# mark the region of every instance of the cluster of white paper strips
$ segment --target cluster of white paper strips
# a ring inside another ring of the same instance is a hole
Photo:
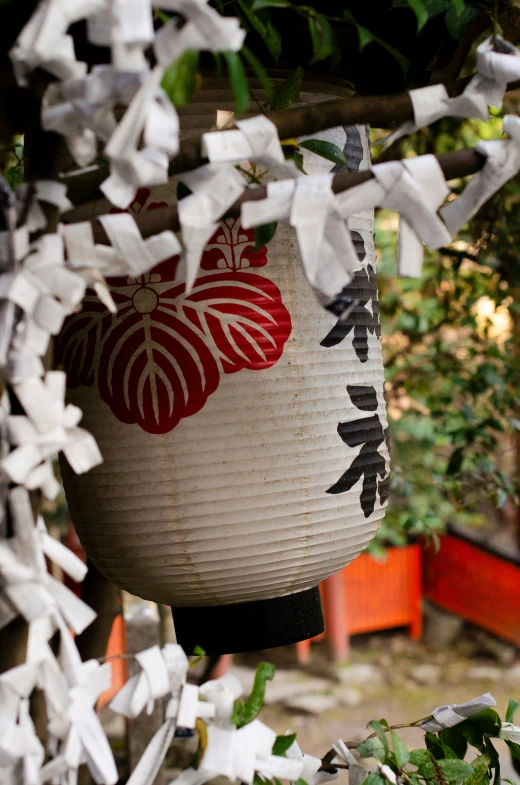
[[[87,763],[97,784],[113,785],[118,778],[112,754],[94,707],[99,695],[110,686],[111,665],[81,661],[73,639],[92,622],[95,613],[46,572],[46,556],[79,582],[84,577],[85,565],[48,535],[41,517],[35,527],[29,491],[38,490],[51,499],[59,492],[51,461],[61,449],[75,472],[86,472],[102,460],[93,437],[80,427],[81,410],[65,402],[65,374],[44,371],[42,359],[67,316],[79,308],[87,287],[93,288],[109,310],[117,311],[104,278],[113,275],[138,276],[177,253],[183,253],[188,289],[197,276],[202,250],[224,214],[248,186],[234,165],[253,160],[272,174],[265,200],[242,204],[242,223],[245,228],[279,220],[295,228],[305,274],[321,302],[340,317],[345,304],[340,296],[358,263],[345,219],[367,207],[384,206],[401,213],[398,267],[400,275],[420,276],[424,243],[431,249],[443,246],[489,197],[520,169],[520,119],[508,115],[503,122],[510,139],[479,144],[487,163],[459,198],[440,208],[450,193],[435,157],[427,156],[374,166],[372,179],[342,194],[333,194],[331,176],[300,176],[292,163],[285,161],[274,123],[262,116],[236,122],[237,129],[205,134],[202,147],[210,163],[181,177],[193,193],[179,203],[181,242],[169,230],[143,241],[134,219],[129,214],[103,215],[100,219],[111,245],[95,245],[90,222],[64,225],[32,242],[30,235],[47,227],[42,203],[54,205],[62,212],[71,208],[63,186],[53,181],[37,181],[28,210],[26,186],[14,194],[0,182],[6,230],[0,234],[0,373],[14,393],[15,409],[5,393],[0,408],[0,630],[20,614],[29,626],[26,662],[0,676],[0,765],[11,783],[74,785],[80,763]],[[43,0],[10,52],[18,82],[27,85],[35,68],[45,69],[59,79],[48,87],[41,110],[43,127],[63,134],[78,166],[86,167],[97,158],[99,141],[110,164],[110,175],[101,188],[117,207],[128,207],[137,188],[167,182],[169,161],[178,151],[179,128],[176,112],[159,85],[166,67],[187,49],[240,50],[245,36],[236,19],[221,16],[200,0]],[[207,746],[199,768],[182,772],[179,785],[200,785],[218,774],[250,784],[255,774],[317,785],[334,776],[320,771],[321,760],[302,753],[295,741],[283,757],[271,754],[275,733],[258,719],[237,730],[230,721],[234,700],[242,694],[241,684],[231,675],[198,687],[187,683],[188,660],[178,645],[150,649],[137,656],[141,669],[114,699],[111,708],[131,718],[164,699],[165,720],[131,777],[131,785],[151,785],[177,728],[194,728],[198,717],[208,724]],[[478,73],[460,98],[450,99],[442,85],[411,92],[416,119],[396,133],[406,133],[446,115],[487,117],[487,104],[500,105],[507,82],[520,77],[520,55],[502,39],[489,40],[478,48]],[[85,17],[90,43],[111,48],[111,64],[88,71],[85,63],[77,62],[68,26]],[[424,728],[433,731],[450,726],[495,701],[488,695],[467,704],[436,709]],[[50,747],[44,752],[29,716],[29,698],[35,687],[45,692]],[[351,785],[357,785],[367,774],[340,740],[333,749],[350,767]],[[152,4],[174,15],[155,32]],[[516,742],[520,729],[506,723],[503,731]],[[380,765],[382,776],[395,785],[392,770]],[[118,124],[115,113],[116,104],[128,107]],[[49,641],[59,635],[59,661]],[[149,68],[147,50],[153,50],[155,67]]]

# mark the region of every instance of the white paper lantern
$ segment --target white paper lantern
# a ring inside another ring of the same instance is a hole
[[[71,516],[89,557],[106,576],[131,593],[173,606],[178,635],[187,648],[197,642],[210,651],[238,651],[288,643],[320,632],[318,583],[353,560],[371,540],[384,514],[390,481],[372,215],[370,210],[349,220],[361,261],[349,291],[360,301],[343,327],[317,303],[303,276],[292,231],[281,226],[267,248],[253,252],[253,231],[242,230],[239,219],[224,220],[205,250],[199,275],[190,295],[185,294],[182,265],[174,258],[139,279],[112,279],[112,290],[119,312],[113,317],[91,293],[81,313],[67,321],[57,351],[69,375],[69,399],[84,410],[84,425],[95,435],[104,458],[103,465],[81,477],[63,469]],[[317,135],[334,141],[345,150],[351,169],[369,167],[368,137],[365,127],[353,126]],[[230,93],[204,89],[184,120],[193,128],[209,127],[217,108],[229,108]],[[131,210],[148,210],[174,199],[172,188],[139,191]],[[305,151],[307,173],[330,172],[331,163]],[[335,87],[302,93],[302,101],[326,100],[342,91]]]

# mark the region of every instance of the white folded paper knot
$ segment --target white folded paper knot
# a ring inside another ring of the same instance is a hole
[[[246,32],[240,26],[238,19],[231,17],[223,17],[207,4],[207,0],[161,0],[161,7],[180,15],[187,20],[179,30],[177,20],[172,20],[160,28],[155,37],[154,50],[159,64],[165,68],[184,52],[190,49],[204,50],[213,52],[238,51],[242,48]]]
[[[400,276],[419,277],[422,271],[423,257],[423,243],[432,250],[440,247],[450,241],[451,235],[435,212],[450,192],[439,164],[433,154],[376,165],[372,169],[374,179],[339,194],[337,198],[338,208],[344,219],[363,208],[380,206],[395,210],[400,214],[400,231],[398,253],[398,271]]]
[[[438,707],[432,711],[432,717],[421,722],[420,727],[424,730],[434,733],[436,733],[445,728],[453,727],[461,722],[486,708],[495,706],[496,702],[490,693],[486,693],[462,704],[451,704],[444,706]]]
[[[179,140],[179,127],[177,114],[172,104],[160,86],[164,70],[157,65],[148,75],[145,81],[136,94],[105,148],[105,153],[110,161],[110,177],[102,183],[101,189],[111,202],[121,208],[126,208],[134,198],[135,192],[139,187],[157,185],[167,182],[169,159],[177,153]],[[143,148],[137,149],[142,135],[144,143]]]
[[[3,300],[23,310],[16,324],[12,313],[7,306],[0,310],[0,318],[3,335],[5,358],[2,364],[6,365],[10,354],[20,358],[39,357],[45,355],[51,335],[58,334],[67,315],[75,310],[83,298],[85,291],[85,280],[65,266],[63,243],[59,234],[46,234],[38,240],[14,271],[0,275],[0,306]],[[8,366],[6,377],[14,381],[39,373],[38,366],[29,361],[25,364],[14,361],[10,371]],[[45,184],[40,189],[48,199],[55,198],[63,203],[65,196],[61,191]]]
[[[60,80],[80,78],[86,74],[86,64],[76,61],[72,36],[66,34],[70,25],[104,7],[108,0],[42,0],[23,29],[10,52],[14,72],[20,86],[27,86],[29,73],[36,68],[40,67],[50,72]]]
[[[520,170],[520,118],[512,115],[506,115],[503,120],[503,130],[510,135],[510,139],[502,140],[480,141],[475,149],[484,156],[486,160],[483,168],[475,174],[460,196],[441,209],[440,213],[451,235],[455,235],[467,221],[473,217],[480,207]]]
[[[37,377],[30,377],[12,385],[14,390],[27,415],[8,415],[7,422],[9,440],[14,449],[0,461],[0,467],[13,482],[23,485],[30,490],[38,488],[49,498],[54,498],[60,489],[52,468],[52,458],[59,450],[63,451],[72,469],[77,473],[84,473],[103,461],[94,438],[88,431],[76,426],[83,415],[78,407],[64,404],[66,378],[63,371],[48,371],[43,380]]]
[[[263,115],[241,120],[235,122],[239,130],[228,130],[205,133],[202,138],[202,154],[208,158],[211,163],[229,163],[238,164],[245,161],[255,162],[267,168],[273,176],[278,178],[291,177],[298,177],[299,173],[293,161],[286,161],[278,136],[277,128],[271,120]]]
[[[295,228],[304,273],[316,296],[322,305],[340,317],[344,311],[353,302],[344,298],[343,291],[352,279],[354,270],[360,265],[346,222],[339,212],[337,198],[331,189],[333,174],[324,174],[274,182],[267,184],[267,199],[245,202],[242,206],[242,225],[247,228],[275,221],[287,223]]]
[[[501,107],[508,82],[520,80],[520,53],[516,47],[499,36],[492,35],[477,47],[477,72],[460,96],[450,98],[444,85],[440,84],[409,91],[413,106],[414,120],[403,124],[382,141],[386,147],[404,136],[429,125],[445,116],[466,117],[474,117],[484,121],[489,118],[488,106]]]
[[[178,215],[181,228],[186,279],[186,292],[191,291],[199,269],[202,253],[208,241],[217,229],[219,220],[238,198],[246,187],[245,180],[234,167],[228,164],[209,164],[182,175],[182,180],[193,193],[178,202]]]
[[[40,618],[48,618],[58,611],[69,626],[79,635],[96,617],[95,612],[64,585],[53,578],[47,571],[44,554],[60,563],[66,571],[71,571],[77,576],[84,573],[80,569],[81,562],[69,552],[65,559],[61,549],[69,551],[58,543],[50,544],[50,538],[42,521],[37,528],[34,524],[34,520],[29,495],[23,487],[18,486],[9,491],[9,504],[13,529],[13,537],[0,542],[0,573],[2,579],[4,598],[27,622],[31,623]]]
[[[498,35],[492,35],[477,47],[477,73],[466,90],[472,93],[480,93],[484,96],[488,104],[497,108],[501,108],[504,94],[507,88],[507,83],[520,80],[520,51],[511,43]]]
[[[112,246],[95,245],[91,222],[80,222],[68,225],[60,225],[60,232],[63,237],[67,255],[67,263],[87,284],[95,290],[98,296],[111,312],[116,313],[117,309],[105,279],[106,277],[123,275],[137,277],[150,270],[159,263],[180,253],[181,246],[173,232],[166,230],[147,239],[143,240],[134,218],[129,214],[106,214],[99,218]]]
[[[129,105],[144,80],[146,73],[120,73],[110,65],[94,66],[91,73],[81,79],[53,83],[48,88],[44,97],[41,119],[43,128],[60,133],[65,137],[71,154],[79,166],[86,166],[96,159],[97,151],[97,139],[108,142],[117,125],[114,110],[116,105]]]
[[[500,737],[508,741],[518,744],[520,744],[520,727],[515,725],[510,722],[502,722],[501,727],[500,733]]]

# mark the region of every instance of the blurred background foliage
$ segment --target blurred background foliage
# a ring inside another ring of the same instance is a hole
[[[498,543],[514,549],[520,542],[519,494],[520,490],[520,275],[518,261],[520,249],[520,180],[518,176],[488,203],[447,248],[427,253],[421,279],[396,279],[395,257],[398,220],[396,214],[380,210],[376,217],[376,245],[378,254],[381,312],[393,469],[392,489],[388,512],[373,549],[377,551],[381,544],[402,544],[409,535],[435,535],[448,523],[477,526]],[[518,110],[518,95],[508,96],[503,111],[487,123],[446,118],[405,140],[391,157],[444,152],[477,144],[480,139],[501,138],[502,114]],[[455,194],[463,188],[463,181],[450,183]]]

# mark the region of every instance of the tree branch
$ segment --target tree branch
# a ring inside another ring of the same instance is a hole
[[[321,103],[295,107],[267,114],[276,127],[281,140],[315,133],[339,126],[358,124],[368,124],[374,127],[388,127],[393,123],[400,123],[413,119],[413,108],[409,93],[405,92],[401,94],[340,99]],[[63,181],[68,187],[68,196],[75,205],[81,205],[104,197],[98,187],[108,175],[108,167],[101,167],[83,175],[66,177]],[[181,140],[179,154],[170,162],[169,173],[170,177],[195,169],[208,162],[201,152],[202,135]],[[445,85],[449,95],[453,97],[461,94],[472,77],[466,77]],[[520,88],[520,81],[508,84],[508,91]]]
[[[474,147],[464,150],[442,154],[436,157],[447,180],[458,178],[473,174],[482,168],[485,162],[485,157],[478,153]],[[163,208],[159,208],[133,216],[144,238],[149,237],[165,230],[179,231],[180,227],[176,205],[171,205]],[[341,193],[374,177],[371,170],[360,172],[348,172],[335,175],[332,182],[332,188],[335,193]],[[236,216],[240,215],[240,209],[242,204],[249,201],[257,201],[267,197],[267,186],[263,186],[246,190],[239,199],[223,217]],[[95,242],[101,244],[109,244],[108,238],[96,217],[92,220]],[[74,221],[74,210],[67,216]]]

